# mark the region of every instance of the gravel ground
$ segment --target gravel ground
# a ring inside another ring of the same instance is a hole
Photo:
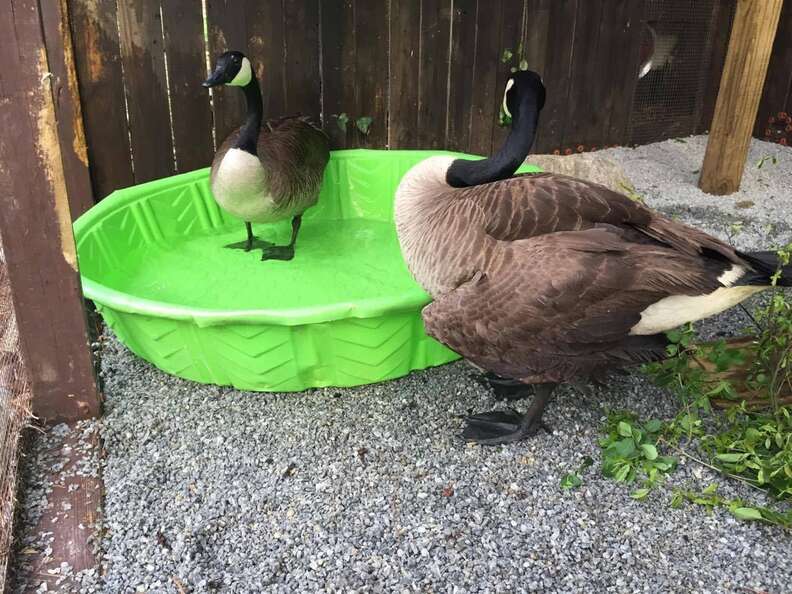
[[[101,551],[104,576],[77,575],[85,592],[474,592],[792,592],[792,567],[789,563],[791,535],[770,527],[738,521],[718,510],[709,515],[697,507],[669,508],[670,490],[658,489],[643,504],[629,498],[630,490],[600,476],[596,441],[606,410],[628,408],[647,416],[668,417],[675,412],[674,399],[637,376],[621,377],[589,398],[562,388],[545,416],[556,431],[519,444],[490,448],[465,445],[457,436],[463,415],[492,408],[493,396],[470,379],[471,369],[462,362],[418,373],[390,383],[355,389],[322,389],[299,394],[256,394],[197,384],[167,376],[135,357],[110,335],[104,338],[102,366],[107,398],[106,417],[99,423],[82,424],[79,431],[101,430],[107,454],[103,462],[106,493]],[[695,186],[706,138],[696,137],[637,148],[604,151],[620,163],[649,204],[726,238],[730,233],[739,247],[756,248],[792,239],[786,220],[792,209],[792,150],[754,140],[742,192],[724,199],[702,195]],[[22,504],[27,525],[47,496],[38,472],[28,470]],[[684,460],[668,484],[702,488],[715,479],[709,471]],[[748,323],[738,309],[703,324],[705,334],[737,331]],[[578,490],[560,491],[559,478],[576,467],[585,455],[596,459]],[[27,466],[46,463],[36,452],[57,450],[60,427],[39,439]],[[757,498],[739,484],[723,483],[721,494]],[[765,154],[778,154],[778,164],[755,165]],[[15,590],[37,587],[20,575]],[[43,536],[25,533],[24,537],[35,543]]]

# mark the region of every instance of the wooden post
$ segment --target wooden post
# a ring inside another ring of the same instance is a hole
[[[700,178],[699,185],[704,192],[720,195],[731,194],[739,189],[749,145],[782,6],[784,0],[738,0],[724,68]]]
[[[34,395],[34,412],[45,421],[73,420],[99,414],[100,402],[89,344],[74,242],[52,90],[52,80],[43,35],[41,11],[38,0],[0,0],[0,90],[0,194],[4,200],[0,215],[0,230],[18,324],[20,340]]]

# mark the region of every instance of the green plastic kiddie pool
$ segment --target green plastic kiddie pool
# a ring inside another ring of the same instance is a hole
[[[419,311],[431,300],[413,281],[401,256],[393,222],[394,192],[403,174],[417,162],[434,154],[456,154],[437,151],[391,151],[358,149],[332,152],[318,204],[306,212],[293,261],[260,261],[260,251],[246,252],[222,246],[245,238],[244,223],[221,210],[210,194],[208,168],[116,191],[78,219],[74,226],[85,297],[94,301],[104,320],[134,353],[166,372],[191,380],[259,391],[296,391],[319,386],[355,386],[396,378],[415,370],[448,363],[459,356],[425,335]],[[290,222],[253,226],[258,238],[285,244],[289,240]]]

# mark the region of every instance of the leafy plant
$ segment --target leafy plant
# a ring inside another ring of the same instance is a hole
[[[743,520],[761,521],[788,529],[792,529],[792,509],[785,512],[778,512],[763,506],[751,505],[739,498],[731,499],[726,499],[717,494],[718,484],[712,483],[701,492],[679,489],[674,490],[671,501],[671,506],[675,508],[681,507],[682,503],[686,501],[693,504],[704,506],[709,511],[716,507],[727,509],[734,517]]]
[[[671,456],[660,455],[657,445],[664,426],[661,421],[653,419],[641,424],[633,413],[621,412],[613,412],[608,417],[605,430],[606,435],[599,440],[603,455],[602,470],[604,475],[612,478],[618,482],[631,483],[644,478],[644,487],[632,494],[635,499],[643,499],[662,478],[662,474],[674,470],[678,460]]]
[[[578,468],[575,472],[567,473],[561,480],[560,485],[561,489],[569,490],[581,486],[583,481],[580,475],[586,469],[593,465],[593,459],[587,456],[583,460]]]
[[[763,167],[766,162],[770,161],[773,165],[777,165],[778,161],[776,155],[763,155],[757,163],[757,168],[760,169]]]
[[[356,119],[356,126],[361,133],[365,135],[368,135],[370,131],[370,127],[373,121],[373,118],[369,116],[363,116]]]
[[[347,131],[347,126],[349,119],[348,115],[346,113],[342,113],[335,116],[337,119],[337,124],[342,131],[345,132]]]

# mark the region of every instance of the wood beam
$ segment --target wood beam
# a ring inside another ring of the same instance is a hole
[[[53,96],[53,82],[44,40],[42,11],[38,0],[0,0],[0,86],[0,191],[3,201],[0,229],[22,348],[34,397],[34,413],[45,421],[73,420],[99,414],[100,402],[89,343],[74,241]]]
[[[756,116],[783,2],[783,0],[738,0],[737,6],[712,124],[698,186],[705,192],[720,195],[731,194],[739,189]]]

